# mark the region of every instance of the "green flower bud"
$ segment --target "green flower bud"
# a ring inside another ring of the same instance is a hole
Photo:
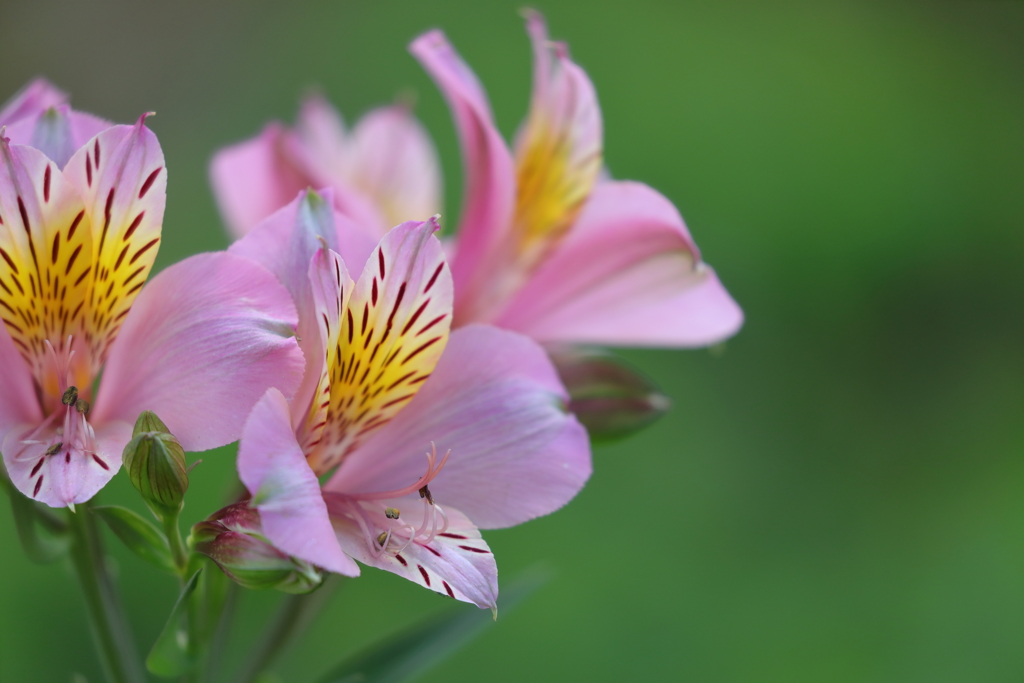
[[[322,581],[322,573],[311,564],[288,555],[274,547],[263,535],[259,512],[245,501],[224,508],[193,527],[190,543],[194,550],[207,556],[215,562],[226,575],[244,587],[252,589],[275,589],[290,593],[307,593],[318,587]]]
[[[168,432],[166,427],[154,413],[145,410],[138,418],[133,433],[133,438],[124,449],[123,460],[133,486],[138,490],[149,507],[160,517],[176,515],[180,512],[184,496],[189,484],[186,467],[184,450],[176,438]]]
[[[670,401],[651,380],[630,367],[622,360],[607,352],[575,348],[550,350],[550,355],[562,380],[570,395],[569,409],[587,429],[593,441],[604,442],[617,440],[636,432],[651,424],[668,410]]]
[[[151,432],[170,433],[168,428],[159,418],[154,412],[146,410],[142,412],[138,417],[133,432],[133,437],[138,436],[142,433],[147,432]]]

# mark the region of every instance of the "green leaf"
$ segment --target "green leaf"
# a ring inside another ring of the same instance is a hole
[[[454,653],[486,629],[494,627],[491,612],[463,604],[426,619],[399,633],[387,637],[349,658],[321,679],[321,683],[396,683],[413,680]],[[543,568],[535,567],[521,575],[502,591],[501,598],[502,613],[506,614],[550,579],[551,573]]]
[[[184,587],[161,633],[155,642],[146,660],[146,667],[153,674],[164,677],[176,677],[191,671],[197,663],[193,656],[189,647],[187,631],[182,628],[181,623],[189,598],[196,588],[202,568],[194,573]]]
[[[95,513],[100,516],[117,537],[138,556],[156,566],[172,573],[177,573],[168,542],[162,531],[152,523],[130,509],[117,506],[100,506],[92,508]]]
[[[8,492],[17,533],[23,549],[31,561],[42,564],[51,562],[65,555],[70,547],[70,540],[66,533],[66,524],[46,508],[25,496],[18,491],[0,468],[0,486]],[[49,533],[43,531],[45,528]]]

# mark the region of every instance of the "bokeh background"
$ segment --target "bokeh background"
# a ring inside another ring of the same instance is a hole
[[[566,40],[597,86],[605,117],[607,162],[614,177],[644,180],[677,202],[701,248],[747,313],[746,327],[720,350],[626,351],[628,359],[658,380],[675,403],[671,414],[639,436],[595,451],[595,476],[571,506],[526,526],[487,534],[505,580],[542,561],[554,579],[470,646],[425,676],[424,681],[983,682],[1024,679],[1024,4],[1012,2],[900,3],[577,2],[538,0],[555,36]],[[442,26],[487,87],[502,131],[511,135],[527,107],[531,58],[515,2],[120,2],[1,1],[0,101],[40,74],[73,93],[75,106],[125,123],[151,109],[171,174],[160,266],[227,244],[206,180],[206,164],[217,147],[253,135],[272,117],[291,121],[302,93],[319,86],[349,118],[409,91],[440,149],[446,175],[448,223],[458,214],[461,179],[456,141],[446,106],[404,46],[422,30]],[[0,681],[101,681],[76,586],[64,565],[32,566],[17,545],[9,508],[0,506]],[[336,593],[312,631],[280,667],[287,683],[307,682],[344,655],[451,603],[388,574],[371,570]],[[116,548],[118,576],[142,645],[152,643],[177,593],[172,581]],[[203,454],[185,512],[189,524],[216,508],[231,486],[232,449]],[[236,662],[274,605],[276,594],[247,594],[232,657]],[[142,509],[122,473],[102,499]]]

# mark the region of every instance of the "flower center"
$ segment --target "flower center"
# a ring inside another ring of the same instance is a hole
[[[329,494],[336,508],[341,507],[341,512],[359,525],[371,554],[376,558],[385,553],[397,555],[414,542],[425,547],[439,534],[444,534],[449,525],[448,517],[442,508],[434,501],[429,485],[445,465],[450,454],[450,449],[438,462],[436,446],[432,443],[430,452],[426,454],[428,465],[426,473],[411,485],[403,488],[384,492],[352,494]],[[418,521],[413,513],[403,516],[401,509],[385,502],[411,495],[417,491],[422,504],[422,512]]]
[[[43,443],[47,445],[45,456],[63,455],[68,459],[72,450],[91,454],[95,452],[96,444],[95,433],[87,418],[91,408],[89,401],[80,395],[79,388],[71,384],[72,364],[75,352],[72,348],[72,339],[70,335],[58,354],[48,340],[44,342],[54,367],[60,394],[60,407],[52,411],[40,426],[21,442],[25,445]],[[47,439],[41,441],[40,437],[59,415],[63,417],[62,424],[54,430]]]

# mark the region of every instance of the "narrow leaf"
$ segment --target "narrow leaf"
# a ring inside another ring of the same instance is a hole
[[[426,619],[399,633],[386,637],[346,660],[321,679],[321,683],[397,683],[413,680],[454,653],[484,631],[494,625],[491,612],[473,608],[467,605],[460,605]],[[501,591],[502,615],[506,614],[550,579],[550,571],[539,567],[534,567],[521,575]]]
[[[181,624],[188,600],[197,585],[202,568],[193,574],[183,589],[161,633],[155,642],[146,660],[146,667],[153,674],[164,677],[174,677],[182,675],[193,669],[196,663],[189,647],[187,631],[182,629]]]
[[[177,573],[168,542],[162,531],[152,523],[130,509],[117,506],[101,506],[93,508],[94,512],[99,515],[118,538],[139,557],[156,566],[172,573]]]

